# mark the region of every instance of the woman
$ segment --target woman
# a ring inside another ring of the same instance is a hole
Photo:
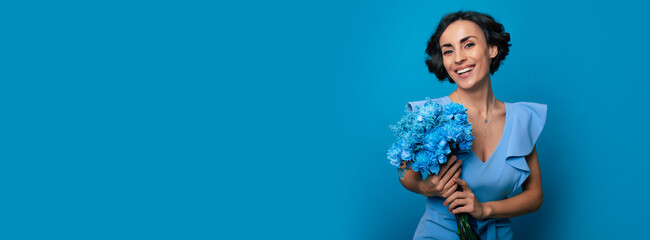
[[[503,26],[487,14],[460,11],[444,16],[428,43],[426,52],[429,57],[426,61],[429,70],[441,81],[447,80],[458,85],[456,90],[448,96],[433,100],[443,105],[453,102],[459,103],[466,107],[475,140],[471,150],[459,153],[442,166],[438,175],[430,175],[423,181],[419,172],[407,171],[401,183],[409,190],[427,197],[426,210],[418,225],[414,239],[458,239],[456,222],[453,214],[467,213],[473,217],[470,221],[482,240],[501,239],[512,239],[512,233],[509,218],[537,211],[542,203],[541,175],[536,152],[535,143],[543,128],[546,118],[546,105],[527,102],[508,103],[497,100],[492,92],[491,75],[497,70],[509,51],[509,34],[505,32]],[[425,101],[417,101],[408,103],[407,108],[411,110],[423,105]],[[518,195],[508,198],[519,186],[523,190]]]

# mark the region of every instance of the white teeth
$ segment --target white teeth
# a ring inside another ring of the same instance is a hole
[[[462,74],[469,71],[473,69],[474,68],[469,67],[467,68],[465,68],[457,71],[458,74]]]

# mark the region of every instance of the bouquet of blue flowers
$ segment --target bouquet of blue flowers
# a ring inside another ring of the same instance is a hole
[[[400,177],[403,177],[403,171],[411,169],[422,174],[424,179],[430,174],[438,174],[441,165],[447,162],[448,157],[455,154],[460,151],[465,151],[471,149],[474,138],[472,134],[472,127],[468,120],[465,107],[457,103],[451,103],[443,107],[427,97],[427,100],[422,107],[417,107],[412,111],[406,110],[405,114],[397,124],[389,126],[398,139],[389,150],[387,155],[390,163],[400,169]]]
[[[423,106],[410,111],[406,110],[405,114],[397,124],[389,126],[398,139],[388,151],[387,157],[392,165],[398,168],[399,176],[403,179],[405,171],[411,169],[422,174],[423,180],[430,174],[438,174],[441,165],[445,164],[449,157],[461,151],[470,150],[473,142],[472,127],[468,120],[465,107],[457,103],[452,103],[442,106],[428,98]],[[478,234],[469,226],[468,214],[464,213],[455,216],[458,227],[458,234],[461,239],[479,239]]]

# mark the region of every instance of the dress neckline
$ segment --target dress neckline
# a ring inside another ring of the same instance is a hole
[[[474,152],[472,149],[469,150],[474,157],[480,162],[483,164],[485,164],[492,159],[499,149],[504,141],[504,137],[506,136],[506,132],[509,128],[509,122],[510,117],[509,110],[509,103],[505,102],[504,103],[505,111],[506,113],[504,127],[501,136],[497,145],[489,157],[484,161],[479,158]],[[453,102],[449,96],[445,96],[449,102],[449,104]]]

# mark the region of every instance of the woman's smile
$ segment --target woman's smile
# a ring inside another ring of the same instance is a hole
[[[475,66],[476,65],[472,65],[470,66],[466,66],[458,67],[455,72],[460,78],[464,78],[468,77],[471,73]]]

